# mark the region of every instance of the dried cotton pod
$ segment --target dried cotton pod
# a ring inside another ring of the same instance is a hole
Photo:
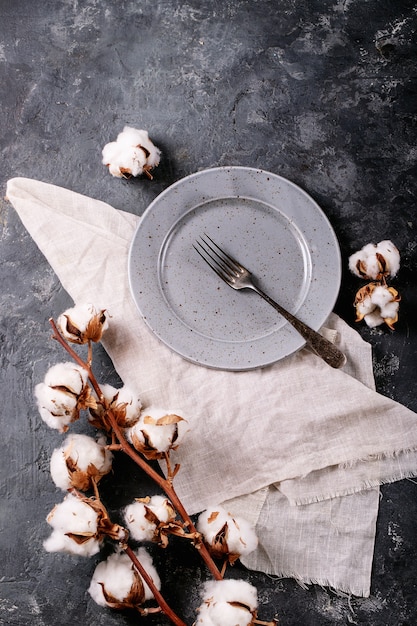
[[[108,327],[107,313],[105,309],[98,309],[92,304],[79,304],[72,308],[66,310],[59,316],[57,322],[62,334],[67,341],[77,344],[85,344],[90,341],[97,342],[101,340],[103,333]]]
[[[52,454],[50,464],[51,475],[56,486],[65,491],[74,488],[81,491],[86,491],[92,488],[94,484],[98,483],[102,477],[111,471],[113,455],[105,446],[105,438],[101,438],[97,441],[87,435],[77,434],[71,434],[65,440],[61,447],[55,449]]]
[[[183,433],[179,428],[185,420],[174,412],[168,411],[154,407],[150,407],[143,411],[139,420],[135,425],[126,431],[127,437],[134,447],[148,459],[159,459],[164,457],[171,449],[175,449],[179,444]]]
[[[141,499],[138,499],[124,509],[124,518],[131,537],[137,541],[151,541],[159,543],[164,547],[168,544],[167,535],[176,525],[175,521],[176,513],[171,503],[164,496],[154,495],[154,496]]]
[[[356,295],[354,304],[356,309],[356,321],[364,320],[369,327],[375,327],[385,323],[392,330],[394,330],[394,326],[398,319],[398,314],[400,297],[396,289],[379,283],[370,283],[359,289]]]
[[[63,501],[54,507],[47,517],[47,521],[53,530],[51,535],[44,543],[44,548],[50,552],[64,552],[84,556],[90,556],[98,554],[105,536],[118,540],[125,540],[126,532],[124,528],[111,522],[106,510],[100,501],[91,498],[76,496],[70,492]]]
[[[199,515],[197,529],[203,536],[209,550],[214,557],[219,558],[227,557],[229,563],[233,564],[240,556],[248,554],[257,548],[258,540],[253,528],[248,521],[240,517],[233,517],[221,506],[211,507]]]
[[[400,267],[400,255],[396,246],[389,240],[385,240],[375,244],[369,243],[360,250],[349,257],[349,268],[352,273],[361,278],[379,281],[387,277],[395,277]]]
[[[111,410],[119,426],[123,428],[128,428],[132,426],[139,420],[142,408],[142,404],[139,396],[125,386],[119,389],[107,384],[100,386],[101,391],[108,408]],[[96,407],[90,409],[90,415],[89,420],[92,425],[107,431],[111,430],[111,426],[106,417],[105,409],[99,401]]]
[[[146,130],[140,130],[127,126],[125,126],[122,132],[118,135],[116,140],[105,145],[102,151],[102,163],[107,166],[111,175],[120,178],[124,178],[137,177],[143,173],[152,179],[151,170],[159,165],[160,157],[160,150],[152,143]]]
[[[95,400],[91,397],[91,391],[87,383],[88,378],[87,371],[71,362],[57,364],[49,369],[45,376],[44,381],[36,385],[34,392],[40,414],[47,425],[62,432],[66,432],[70,424],[79,418],[80,410],[85,409],[95,404]]]
[[[199,614],[194,626],[250,626],[256,623],[257,605],[258,607],[257,590],[252,585],[242,580],[225,579],[218,581],[209,581],[203,586],[202,603],[198,609]]]
[[[99,563],[94,572],[88,591],[95,602],[100,606],[118,609],[132,608],[137,609],[145,602],[153,599],[153,594],[147,585],[133,565],[131,560],[126,553],[114,553],[105,560]],[[140,548],[135,554],[147,573],[148,573],[159,591],[161,587],[160,579],[150,556],[144,548]]]

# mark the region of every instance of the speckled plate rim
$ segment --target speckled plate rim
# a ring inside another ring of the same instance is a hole
[[[197,328],[192,328],[166,296],[163,272],[168,242],[176,237],[179,242],[178,225],[184,223],[188,229],[195,230],[193,219],[198,225],[197,231],[187,235],[186,254],[182,248],[176,263],[176,272],[169,277],[174,284],[172,288],[186,284],[188,279],[196,274],[196,254],[192,247],[195,237],[200,234],[200,219],[209,203],[214,203],[217,221],[222,210],[215,204],[230,199],[246,199],[277,212],[277,216],[295,228],[304,250],[299,253],[305,257],[307,289],[292,311],[316,330],[323,325],[334,306],[339,292],[341,279],[341,258],[339,245],[331,224],[318,204],[302,189],[287,179],[264,170],[239,166],[225,166],[198,171],[176,182],[156,197],[144,212],[132,239],[128,260],[128,274],[130,289],[140,315],[151,330],[165,345],[188,361],[211,368],[238,371],[243,371],[267,366],[295,352],[305,345],[303,339],[283,320],[272,329],[268,328],[260,337],[231,340],[199,331],[197,318]],[[250,301],[242,298],[242,292],[235,292],[224,284],[223,297],[231,298],[230,293],[240,295],[239,307],[245,308]],[[211,281],[220,280],[209,269]],[[198,291],[201,280],[189,288]],[[233,237],[239,240],[239,232],[233,232]],[[248,252],[246,248],[242,263],[247,259]],[[200,259],[201,279],[204,262]],[[210,211],[206,211],[210,226]],[[222,306],[222,311],[228,311],[227,306]],[[276,314],[270,306],[271,314]],[[261,306],[258,301],[254,306]]]

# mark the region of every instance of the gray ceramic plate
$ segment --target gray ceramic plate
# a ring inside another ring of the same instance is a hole
[[[265,366],[286,357],[302,347],[305,342],[281,316],[255,293],[249,290],[235,291],[222,282],[193,249],[193,242],[205,232],[253,272],[262,288],[274,299],[315,329],[320,328],[332,310],[339,291],[341,276],[341,262],[338,242],[329,221],[314,200],[296,185],[278,175],[247,167],[219,167],[192,174],[169,187],[148,206],[140,222],[131,245],[128,270],[131,290],[140,313],[155,335],[168,346],[187,360],[212,368],[231,370],[245,370]]]

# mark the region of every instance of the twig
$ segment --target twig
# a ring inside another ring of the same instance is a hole
[[[123,548],[142,577],[151,590],[159,606],[164,614],[177,626],[187,626],[174,612],[167,603],[164,598],[155,585],[153,579],[143,567],[132,549],[128,546],[124,544]]]

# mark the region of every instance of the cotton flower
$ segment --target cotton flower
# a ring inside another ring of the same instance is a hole
[[[108,406],[111,410],[118,424],[123,428],[128,428],[132,426],[139,420],[142,407],[141,401],[137,394],[125,386],[119,389],[107,384],[105,384],[100,387],[103,396]],[[89,420],[92,425],[105,430],[110,430],[111,426],[106,417],[104,408],[99,402],[96,407],[90,409],[90,416]]]
[[[380,325],[386,323],[391,330],[394,330],[394,325],[398,319],[399,302],[401,298],[396,290],[392,287],[377,283],[370,283],[359,289],[355,297],[356,321],[361,321],[363,318],[369,327],[375,327]]]
[[[47,517],[47,521],[53,530],[51,535],[43,544],[45,549],[49,552],[66,552],[77,555],[86,556],[91,556],[98,553],[105,536],[120,540],[125,539],[126,533],[124,529],[116,524],[112,524],[105,509],[100,501],[84,497],[78,497],[70,493],[63,501],[54,507]]]
[[[179,427],[185,420],[173,412],[168,411],[154,407],[150,407],[142,412],[140,419],[133,427],[127,429],[126,433],[129,440],[137,450],[143,454],[148,459],[156,459],[161,458],[172,449],[177,447],[183,434]]]
[[[108,327],[107,313],[105,309],[98,309],[92,304],[79,304],[72,308],[66,310],[58,317],[57,324],[65,338],[72,343],[80,344],[84,344],[90,341],[96,342],[100,341],[104,332]]]
[[[380,280],[385,277],[395,277],[400,267],[400,255],[398,250],[394,244],[389,240],[385,240],[375,245],[371,243],[366,245],[360,250],[349,257],[349,268],[352,273],[361,278],[376,280]]]
[[[165,548],[167,542],[166,536],[164,530],[169,530],[170,525],[174,522],[176,515],[175,511],[171,503],[163,496],[155,495],[149,498],[138,499],[124,509],[124,518],[131,537],[137,541],[154,541],[162,543]]]
[[[92,598],[98,605],[116,609],[137,608],[147,601],[153,599],[153,594],[136,569],[127,553],[114,553],[105,560],[99,563],[95,570],[88,590]],[[140,548],[135,554],[147,573],[148,573],[159,591],[161,586],[160,579],[150,556],[144,548]]]
[[[258,602],[256,589],[246,581],[240,580],[225,579],[220,581],[210,581],[204,584],[202,599],[203,601],[198,610],[199,614],[194,626],[249,626],[255,623]]]
[[[54,450],[51,457],[50,465],[51,475],[56,486],[65,491],[72,488],[84,491],[91,489],[94,483],[98,483],[103,476],[109,473],[112,467],[112,453],[105,446],[105,439],[101,438],[97,441],[87,435],[77,434],[71,434],[65,440],[61,447]]]
[[[144,173],[152,180],[151,170],[159,164],[160,158],[160,150],[152,143],[146,130],[140,130],[127,126],[125,126],[122,132],[118,135],[116,140],[105,145],[102,151],[102,161],[109,169],[110,174],[115,177],[122,178],[127,178],[139,176]]]
[[[202,534],[210,552],[216,557],[219,558],[226,556],[231,564],[237,560],[240,556],[248,554],[254,550],[257,546],[258,540],[253,528],[246,519],[238,517],[233,517],[222,506],[216,506],[208,509],[199,515],[197,526],[197,530]]]
[[[36,386],[34,392],[40,414],[47,425],[62,432],[66,432],[70,424],[79,418],[80,410],[94,404],[87,382],[88,376],[84,369],[70,362],[57,364],[49,369],[43,381]]]

